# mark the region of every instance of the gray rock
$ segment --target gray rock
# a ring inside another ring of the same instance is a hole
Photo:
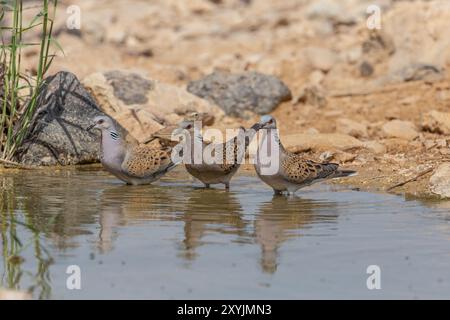
[[[38,103],[30,127],[22,144],[15,156],[15,160],[21,163],[29,165],[53,165],[58,164],[65,165],[97,162],[99,158],[99,133],[95,131],[88,132],[84,129],[89,126],[95,116],[104,114],[97,106],[94,100],[74,75],[68,72],[60,72],[46,79],[43,89],[38,98]]]
[[[360,65],[360,73],[362,77],[370,77],[374,72],[374,68],[369,62],[365,61]]]
[[[154,85],[152,81],[147,79],[143,77],[138,74],[132,73],[125,73],[118,71],[110,71],[105,73],[106,78],[113,88],[115,97],[123,101],[126,105],[139,104],[144,104],[148,101],[147,94],[149,90],[153,89]]]
[[[256,72],[248,72],[241,74],[232,74],[220,72],[215,72],[202,79],[190,82],[187,88],[188,91],[198,96],[212,101],[224,110],[227,115],[242,116],[246,111],[250,111],[260,114],[265,114],[270,112],[278,106],[281,102],[290,100],[292,97],[291,92],[286,85],[274,76],[266,75]]]
[[[435,79],[435,80],[439,79],[443,77],[443,71],[440,67],[428,64],[418,63],[414,63],[400,70],[400,75],[404,81],[431,80]]]

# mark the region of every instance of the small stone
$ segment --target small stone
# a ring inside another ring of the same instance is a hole
[[[450,163],[443,163],[437,168],[431,177],[429,183],[431,192],[435,194],[439,195],[444,198],[450,198]]]
[[[411,95],[403,98],[398,101],[399,104],[406,105],[412,105],[416,104],[420,97]]]
[[[442,112],[433,110],[424,115],[421,127],[424,131],[428,131],[433,133],[444,134],[450,134],[450,113],[446,112]]]
[[[445,139],[437,139],[436,142],[437,147],[442,148],[446,148],[447,146],[447,140]]]
[[[436,95],[439,100],[444,101],[449,101],[450,99],[450,90],[443,90],[439,91]]]
[[[295,103],[302,103],[307,104],[321,108],[325,107],[327,104],[327,100],[325,92],[322,88],[321,86],[311,85],[309,85],[302,88],[299,94],[294,100]]]
[[[309,82],[313,85],[317,86],[321,84],[324,79],[325,76],[323,72],[319,70],[314,70],[309,76]]]
[[[408,121],[398,120],[393,120],[386,123],[382,126],[382,130],[383,134],[387,137],[394,138],[399,138],[409,140],[415,139],[419,135],[413,123]]]
[[[366,61],[364,61],[360,66],[360,73],[362,77],[369,77],[374,73],[374,69],[372,65]]]
[[[362,50],[363,54],[367,55],[367,54],[371,55],[383,52],[389,55],[393,54],[396,50],[394,40],[388,33],[377,30],[369,33],[369,38],[365,40],[362,44]]]
[[[317,129],[315,128],[314,128],[308,128],[305,132],[305,133],[310,134],[317,134],[321,132]]]
[[[355,63],[361,58],[362,54],[362,48],[360,47],[355,47],[346,53],[346,59],[350,64],[354,64]]]
[[[408,150],[409,146],[409,141],[402,138],[391,138],[383,140],[383,143],[386,147],[387,152],[393,152],[397,153],[402,152]]]
[[[343,1],[325,0],[312,1],[312,3],[306,8],[306,14],[309,19],[326,19],[331,21],[335,23],[350,24],[355,22],[355,18],[346,12],[346,8],[342,5]]]
[[[83,38],[84,39],[88,42],[93,44],[97,44],[102,43],[105,41],[105,34],[107,33],[107,29],[103,24],[102,26],[101,22],[93,19],[89,19],[87,20],[83,20],[83,26],[81,29],[81,34]]]
[[[305,51],[307,60],[310,64],[313,69],[318,69],[324,72],[328,72],[338,61],[338,56],[335,52],[331,50],[326,48],[314,47],[309,47],[305,49]]]
[[[429,150],[437,146],[436,142],[433,140],[427,140],[424,142],[424,146],[426,150]]]
[[[32,298],[31,294],[27,292],[14,290],[10,289],[4,289],[0,288],[0,300],[31,300]]]
[[[399,76],[406,82],[411,81],[426,80],[430,81],[435,80],[442,78],[443,74],[442,68],[433,65],[418,63],[414,63],[404,68],[399,71]]]
[[[364,144],[364,148],[365,148],[371,151],[376,154],[383,154],[387,152],[386,146],[376,141],[365,141]]]
[[[357,155],[355,154],[350,153],[346,152],[338,152],[334,155],[333,159],[340,163],[345,163],[354,161],[357,157]]]
[[[320,154],[319,159],[324,162],[331,160],[334,156],[333,152],[327,151]]]
[[[118,45],[124,44],[126,40],[127,36],[127,34],[125,30],[121,27],[115,24],[114,24],[105,29],[106,30],[105,41]]]
[[[366,137],[368,134],[367,129],[367,125],[363,124],[363,123],[344,118],[341,118],[337,120],[337,124],[336,131],[339,133],[347,134],[352,136],[356,138]]]
[[[315,134],[308,134],[305,133],[301,134],[294,134],[288,135],[281,139],[285,146],[288,150],[293,152],[297,152],[305,150],[322,151],[339,150],[344,151],[363,147],[363,143],[359,140],[351,136],[347,135],[334,133],[330,134],[321,133]]]

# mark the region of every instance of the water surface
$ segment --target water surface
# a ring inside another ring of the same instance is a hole
[[[152,186],[127,186],[103,171],[84,168],[58,171],[5,171],[0,174],[1,228],[1,245],[0,286],[32,291],[35,298],[72,299],[86,298],[187,299],[237,299],[362,298],[366,299],[395,298],[450,298],[450,206],[443,202],[423,203],[415,200],[409,201],[397,196],[360,192],[323,184],[305,189],[295,197],[273,196],[270,189],[253,176],[243,173],[233,179],[230,193],[219,187],[207,190],[179,170]],[[381,270],[381,290],[369,290],[365,282],[369,276],[366,272],[368,265],[378,265]],[[67,267],[78,265],[81,271],[81,290],[67,290]]]

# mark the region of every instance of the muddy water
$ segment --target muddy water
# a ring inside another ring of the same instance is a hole
[[[327,185],[314,186],[291,198],[276,196],[255,177],[242,173],[234,179],[230,193],[220,188],[205,190],[179,170],[155,185],[134,187],[125,185],[99,169],[56,171],[9,171],[0,173],[1,195],[1,245],[0,286],[32,291],[35,298],[238,298],[374,298],[450,298],[450,206],[443,202],[427,203],[405,200],[401,197],[352,191]],[[367,285],[367,268],[371,265],[379,265],[381,289],[368,290]],[[77,284],[67,271],[71,265],[79,266],[81,274],[81,290],[69,290],[66,283]]]

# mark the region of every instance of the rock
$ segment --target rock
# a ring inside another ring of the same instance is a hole
[[[96,104],[94,100],[74,75],[68,72],[60,72],[46,79],[44,88],[38,98],[38,104],[28,132],[21,147],[17,151],[15,160],[21,163],[29,165],[54,165],[59,164],[63,165],[89,163],[98,161],[99,149],[99,133],[94,131],[88,132],[84,129],[91,124],[94,117],[103,114]]]
[[[342,23],[346,24],[354,22],[354,19],[346,14],[345,8],[341,5],[340,1],[328,0],[321,0],[317,1],[313,1],[311,5],[308,6],[306,10],[306,14],[308,18],[313,19],[317,18],[330,20],[337,23]]]
[[[325,75],[322,71],[318,70],[315,70],[310,74],[308,78],[310,83],[314,86],[320,86],[322,82],[324,79]]]
[[[0,300],[31,300],[32,298],[31,294],[27,292],[22,291],[18,291],[9,289],[4,289],[0,288]]]
[[[371,151],[376,154],[382,154],[386,153],[387,149],[386,146],[376,141],[365,141],[364,144],[364,148],[365,148]]]
[[[329,151],[326,151],[322,153],[319,156],[319,160],[323,162],[325,162],[331,160],[334,156],[334,154],[333,153]]]
[[[338,153],[334,154],[333,159],[339,163],[345,163],[354,161],[357,157],[357,155],[355,154],[350,153],[346,152],[336,152]]]
[[[299,94],[294,100],[295,103],[303,103],[322,108],[326,106],[327,105],[327,101],[326,94],[322,87],[319,85],[305,85],[301,90]]]
[[[397,120],[393,120],[384,124],[381,129],[383,133],[386,137],[393,138],[399,138],[409,140],[415,139],[419,135],[413,123],[408,121]]]
[[[288,87],[276,77],[256,72],[248,72],[240,74],[231,74],[223,72],[215,72],[199,80],[190,82],[187,87],[188,91],[200,97],[214,102],[224,110],[227,115],[239,116],[246,111],[251,111],[258,114],[264,114],[269,113],[274,109],[282,102],[290,100],[292,96]]]
[[[361,58],[362,54],[362,48],[360,47],[356,47],[354,48],[353,48],[347,52],[346,53],[345,58],[347,61],[348,62],[352,64],[356,63]]]
[[[338,56],[335,52],[331,50],[326,48],[314,47],[307,47],[305,51],[306,58],[309,63],[313,69],[318,69],[322,71],[327,72],[336,64],[338,60]]]
[[[435,141],[433,140],[427,140],[423,142],[425,149],[428,150],[435,148],[437,145]]]
[[[392,152],[393,153],[397,153],[406,152],[409,148],[409,141],[402,138],[389,138],[383,140],[383,144],[384,144],[388,153]]]
[[[367,125],[364,124],[359,122],[344,118],[341,118],[337,120],[337,124],[336,131],[339,133],[350,135],[356,138],[366,137],[368,134],[367,129]]]
[[[342,163],[351,162],[356,159],[357,155],[346,152],[340,151],[333,152],[327,151],[326,151],[321,154],[320,153],[319,159],[320,161],[325,162],[335,161],[339,163]]]
[[[367,14],[366,12],[368,7],[373,4],[373,1],[367,0],[347,0],[343,1],[335,0],[317,0],[313,1],[309,1],[310,5],[306,9],[306,16],[310,19],[322,19],[327,21],[331,21],[334,25],[352,25],[359,21],[367,19]],[[391,0],[379,0],[375,2],[377,6],[381,7],[383,13],[388,9],[391,4]]]
[[[443,71],[440,67],[429,64],[415,63],[409,65],[398,71],[398,75],[402,80],[406,82],[411,81],[426,80],[428,81],[441,79],[443,76]]]
[[[344,151],[364,147],[363,143],[359,140],[351,136],[342,134],[326,134],[322,133],[314,134],[307,134],[294,134],[285,136],[281,139],[284,145],[289,151],[294,152],[300,152],[308,150],[319,151],[340,150]]]
[[[445,139],[437,139],[436,142],[437,147],[440,148],[447,148],[448,144],[447,145],[447,140]]]
[[[446,102],[450,101],[450,90],[446,89],[442,90],[439,91],[436,95],[437,98],[442,101]]]
[[[311,134],[317,134],[321,132],[315,128],[311,127],[309,127],[309,129],[308,127],[304,133]]]
[[[361,47],[362,53],[366,56],[372,57],[377,56],[380,58],[380,56],[390,56],[395,53],[396,49],[395,44],[390,34],[387,33],[380,30],[370,30],[368,36],[368,38],[362,43]]]
[[[127,34],[123,27],[116,24],[110,24],[108,28],[106,28],[105,33],[105,41],[108,42],[118,45],[122,45],[126,42],[127,38]]]
[[[441,112],[433,110],[424,115],[422,123],[422,130],[440,134],[450,134],[450,113],[446,112]]]
[[[141,143],[149,140],[154,132],[160,130],[165,126],[175,125],[182,121],[184,116],[192,112],[205,112],[219,119],[225,114],[219,107],[195,96],[181,88],[153,80],[137,73],[122,71],[110,71],[103,73],[94,73],[84,79],[83,83],[96,99],[101,109],[106,113],[117,120],[136,139]]]
[[[363,77],[369,77],[374,73],[374,69],[372,65],[368,62],[367,61],[363,61],[360,66],[360,75]]]
[[[101,22],[101,20],[95,19],[84,19],[82,28],[76,31],[81,31],[81,36],[82,36],[84,40],[93,45],[93,44],[97,44],[97,45],[104,42],[105,40],[105,35],[107,31],[108,27],[107,29]]]
[[[450,198],[450,163],[443,163],[436,169],[430,179],[429,183],[431,192],[445,198]]]

